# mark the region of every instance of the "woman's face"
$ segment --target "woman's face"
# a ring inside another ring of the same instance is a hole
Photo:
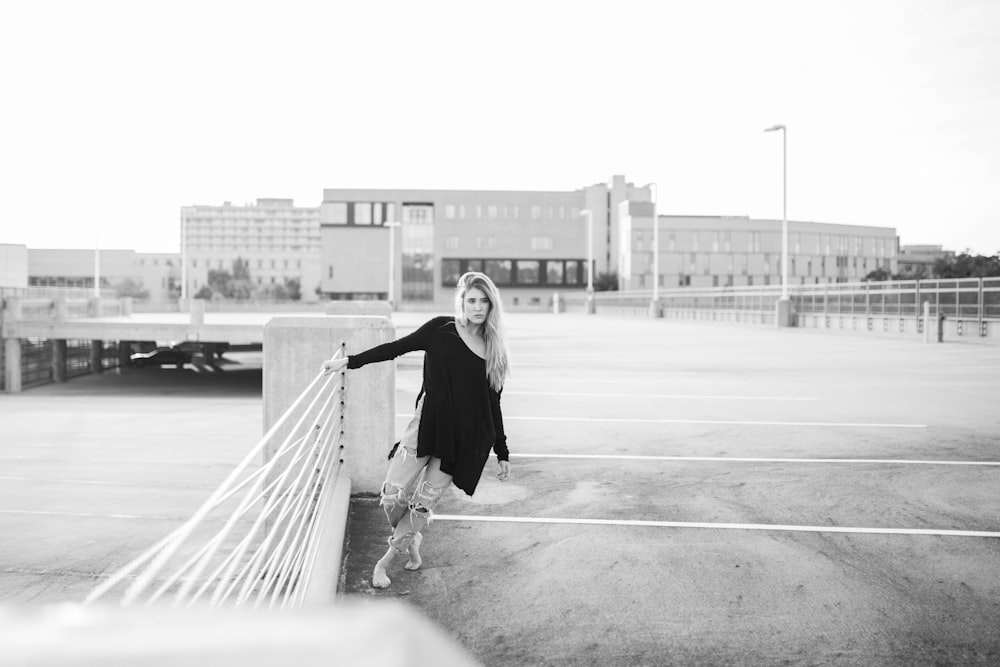
[[[482,290],[478,288],[472,287],[467,290],[464,296],[463,303],[463,315],[468,322],[479,325],[484,324],[491,307],[490,301]]]

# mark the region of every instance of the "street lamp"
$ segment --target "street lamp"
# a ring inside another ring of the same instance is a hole
[[[387,294],[390,308],[394,310],[395,264],[395,241],[394,243],[395,234],[394,229],[401,226],[401,222],[385,222],[384,226],[389,229],[389,281]]]
[[[765,132],[782,131],[783,159],[783,194],[782,235],[781,244],[782,242],[781,265],[782,274],[781,287],[781,300],[786,302],[789,298],[788,285],[789,281],[788,270],[789,264],[787,206],[787,129],[785,125],[781,124],[777,124],[764,130]]]
[[[650,183],[649,185],[651,192],[653,233],[653,297],[654,307],[658,307],[659,292],[658,285],[659,269],[659,243],[658,224],[656,206],[657,187],[655,183]]]
[[[783,167],[782,245],[782,266],[781,295],[776,305],[776,327],[789,327],[794,325],[789,291],[789,265],[790,261],[789,254],[787,208],[787,127],[782,124],[777,124],[764,130],[765,132],[782,131]]]
[[[593,299],[593,266],[594,262],[593,257],[593,213],[588,209],[584,209],[579,213],[586,217],[587,223],[587,286],[586,290],[587,298],[587,314],[594,314]]]

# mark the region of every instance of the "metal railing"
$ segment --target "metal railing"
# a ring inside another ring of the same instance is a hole
[[[123,587],[121,605],[149,604],[170,598],[174,606],[201,604],[283,608],[300,606],[305,597],[318,550],[319,538],[340,475],[343,434],[343,374],[318,375],[228,477],[190,519],[94,589],[84,602],[88,603],[108,598]],[[274,454],[261,467],[253,467],[276,443]]]
[[[982,321],[1000,319],[1000,277],[973,278],[789,285],[789,293],[797,313],[822,313],[835,315],[884,316],[917,316],[922,314],[924,301],[928,303],[932,314],[961,319]],[[664,309],[684,309],[750,313],[773,313],[781,291],[780,285],[765,286],[740,286],[713,288],[679,288],[659,291],[660,301]],[[626,292],[602,292],[594,294],[595,310],[618,308],[639,308],[648,305],[653,295],[651,290]],[[586,307],[586,295],[574,294],[565,296],[567,310]]]

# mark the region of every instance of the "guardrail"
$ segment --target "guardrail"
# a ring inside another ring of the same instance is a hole
[[[189,520],[95,588],[84,602],[105,600],[124,587],[120,599],[121,605],[150,604],[167,597],[177,606],[200,603],[276,608],[297,607],[307,600],[328,598],[336,587],[329,584],[338,576],[340,547],[328,521],[334,508],[350,496],[350,481],[341,475],[343,442],[343,374],[318,375],[227,478]],[[313,577],[318,557],[328,559],[336,553],[336,563],[324,563],[320,577]],[[254,470],[255,464],[268,450],[275,449],[269,460]],[[277,434],[287,432],[279,441]]]
[[[995,330],[1000,328],[1000,277],[790,285],[789,294],[799,326],[805,326],[829,316],[848,316],[865,321],[867,328],[872,329],[871,319],[883,319],[881,328],[889,330],[888,319],[920,320],[926,303],[931,317],[954,321],[953,332],[959,336],[998,337]],[[739,286],[715,288],[679,288],[659,291],[657,304],[653,305],[652,290],[625,292],[600,292],[593,295],[594,312],[608,314],[647,315],[654,312],[665,317],[766,324],[774,324],[777,304],[781,294],[781,286]],[[575,294],[561,298],[561,309],[570,312],[588,312],[587,295]],[[911,327],[899,325],[898,330],[922,333],[923,325],[918,323]]]

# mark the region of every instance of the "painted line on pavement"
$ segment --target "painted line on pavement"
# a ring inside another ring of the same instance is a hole
[[[781,525],[660,521],[587,519],[462,515],[450,515],[434,514],[434,521],[520,523],[615,526],[681,528],[696,528],[726,530],[750,530],[767,531],[898,535],[1000,538],[1000,532],[948,530],[814,526]]]
[[[188,517],[178,517],[147,515],[115,514],[105,514],[74,512],[47,511],[41,510],[18,510],[0,509],[0,514],[30,515],[43,516],[72,517],[84,518],[149,520],[168,521],[187,521]],[[216,519],[220,521],[225,519]]]
[[[1000,461],[960,461],[938,460],[854,459],[820,458],[771,458],[749,457],[707,457],[685,456],[631,455],[567,454],[525,453],[511,453],[510,457],[529,458],[592,459],[621,460],[647,460],[708,462],[799,463],[834,463],[879,464],[934,465],[979,466],[1000,466]]]
[[[667,419],[592,418],[588,417],[532,417],[510,416],[504,415],[504,421],[531,421],[609,423],[650,423],[700,425],[733,425],[766,426],[817,427],[882,428],[927,428],[927,424],[858,423],[846,422],[793,422],[771,421],[717,420]],[[396,418],[412,418],[413,414],[397,414]]]
[[[705,400],[748,400],[771,401],[818,401],[817,397],[791,397],[757,396],[711,395],[681,394],[650,394],[628,393],[596,393],[574,392],[544,392],[522,391],[506,391],[504,395],[547,396],[587,397],[637,398],[648,399],[682,399]]]

